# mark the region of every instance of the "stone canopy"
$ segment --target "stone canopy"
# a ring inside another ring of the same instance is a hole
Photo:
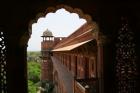
[[[48,37],[52,37],[53,35],[51,31],[47,29],[47,30],[43,32],[43,36]]]

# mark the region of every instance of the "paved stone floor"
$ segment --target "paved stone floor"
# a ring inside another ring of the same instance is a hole
[[[59,62],[56,58],[52,57],[52,62],[53,60],[54,67],[58,72],[58,76],[62,81],[64,84],[65,90],[66,88],[66,93],[73,93],[73,79],[74,79],[72,75],[67,69],[66,67]]]

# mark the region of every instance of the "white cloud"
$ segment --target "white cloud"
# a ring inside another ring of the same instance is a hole
[[[54,13],[49,13],[44,17],[46,18],[39,18],[37,22],[32,25],[32,34],[30,39],[28,43],[28,49],[26,50],[31,51],[40,51],[41,49],[41,43],[42,39],[41,37],[43,32],[47,29],[50,29],[48,30],[52,31],[53,35],[56,37],[60,36],[61,37],[65,36],[65,37],[69,35],[77,29],[82,25],[87,22],[86,21],[85,19],[79,19],[79,18],[78,14],[72,13],[70,13],[64,9],[60,9],[58,10]]]

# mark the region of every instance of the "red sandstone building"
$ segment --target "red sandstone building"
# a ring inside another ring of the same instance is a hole
[[[54,89],[55,93],[99,93],[104,90],[102,90],[103,82],[102,77],[103,79],[102,69],[103,71],[102,60],[102,45],[104,41],[104,37],[100,33],[100,37],[99,38],[98,26],[94,23],[87,23],[82,26],[77,30],[69,36],[67,38],[57,37],[53,37],[52,33],[48,30],[43,33],[43,40],[41,44],[42,45],[41,50],[42,48],[42,67],[41,80],[46,80],[53,81],[55,87]]]

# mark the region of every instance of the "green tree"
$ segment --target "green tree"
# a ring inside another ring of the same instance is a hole
[[[28,79],[32,81],[34,83],[36,83],[40,81],[40,74],[41,70],[40,67],[41,69],[40,63],[32,62],[28,62]]]
[[[37,91],[38,86],[39,88],[40,76],[41,68],[40,63],[34,62],[28,62],[28,92],[31,93],[36,93]]]
[[[41,68],[40,61],[38,62],[36,61],[36,57],[37,59],[40,55],[40,52],[33,51],[31,52],[27,52],[28,59],[27,57],[28,63],[26,64],[28,64],[27,68],[28,66],[28,93],[36,93],[38,91],[38,87],[41,86],[40,82],[40,78]]]
[[[30,80],[28,80],[28,93],[36,93],[36,87],[34,83]]]

